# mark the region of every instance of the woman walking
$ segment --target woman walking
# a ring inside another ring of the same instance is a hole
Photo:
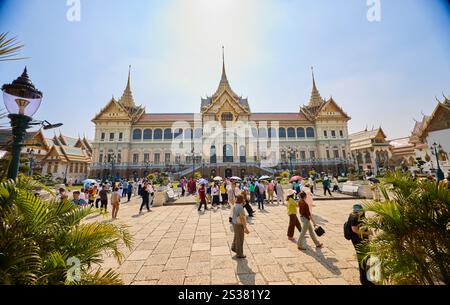
[[[142,203],[140,207],[139,214],[141,214],[144,206],[146,207],[148,212],[150,212],[151,211],[149,206],[150,194],[148,187],[148,183],[144,183],[144,185],[142,188],[141,193],[142,199]]]
[[[278,205],[280,203],[285,204],[284,197],[284,193],[283,188],[281,183],[277,182],[275,188],[277,196],[277,201]]]
[[[289,218],[289,225],[287,233],[288,239],[292,241],[294,240],[294,233],[296,227],[300,232],[302,231],[300,222],[297,216],[297,209],[298,205],[296,201],[294,199],[294,195],[297,193],[293,190],[288,190],[287,193],[287,210]]]
[[[226,187],[226,182],[222,182],[224,183],[221,183],[220,188],[220,192],[222,200],[222,206],[226,206],[224,205],[228,204],[228,199]]]
[[[315,244],[317,248],[321,248],[323,246],[318,240],[314,231],[311,221],[312,216],[308,204],[305,200],[307,196],[305,192],[301,192],[300,195],[299,209],[301,217],[300,216],[301,221],[301,225],[302,229],[297,244],[299,250],[306,250],[306,241],[305,237],[307,230],[311,238]]]
[[[111,195],[112,214],[112,220],[117,219],[117,214],[119,209],[120,203],[121,198],[117,187],[116,187]]]
[[[212,205],[214,209],[217,209],[217,207],[220,203],[220,195],[219,188],[216,183],[217,182],[213,182],[211,189],[212,199]]]

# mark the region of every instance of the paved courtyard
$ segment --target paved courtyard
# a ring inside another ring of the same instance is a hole
[[[151,211],[138,215],[140,201],[136,198],[129,203],[121,205],[117,222],[127,224],[135,239],[135,243],[132,250],[124,249],[126,260],[120,265],[111,257],[106,257],[104,267],[117,269],[121,274],[125,284],[245,284],[249,285],[258,284],[359,284],[357,264],[354,251],[350,241],[345,240],[341,229],[355,200],[340,200],[316,201],[313,212],[317,223],[323,226],[327,233],[320,238],[324,245],[323,249],[316,249],[311,240],[307,238],[308,250],[304,252],[298,251],[296,243],[289,241],[286,236],[288,221],[285,206],[267,205],[265,212],[257,212],[255,217],[249,220],[250,235],[246,235],[244,246],[246,259],[235,259],[230,247],[233,237],[228,219],[231,210],[228,209],[198,213],[195,205],[183,205],[156,207]],[[108,221],[97,217],[96,221]],[[297,230],[295,238],[299,235]]]

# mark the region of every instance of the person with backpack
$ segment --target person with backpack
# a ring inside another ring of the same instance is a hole
[[[255,197],[256,199],[255,192],[255,183],[256,182],[252,181],[251,180],[249,188],[250,198],[250,204],[252,204],[252,206],[255,202]]]
[[[358,204],[353,205],[353,212],[349,216],[348,220],[344,225],[344,236],[347,240],[351,240],[354,247],[356,251],[360,276],[360,283],[363,285],[375,285],[367,277],[367,270],[368,272],[367,263],[367,259],[363,260],[362,256],[358,250],[358,246],[365,241],[373,234],[369,231],[362,230],[361,226],[365,218],[365,213],[361,204],[357,203]]]

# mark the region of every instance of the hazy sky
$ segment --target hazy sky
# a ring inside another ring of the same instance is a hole
[[[0,84],[9,83],[18,76],[26,64],[32,81],[46,95],[36,117],[54,122],[64,122],[61,132],[74,136],[85,134],[92,139],[94,132],[93,117],[113,96],[120,97],[126,84],[128,66],[132,64],[132,88],[136,102],[145,106],[149,113],[180,112],[199,112],[201,96],[214,93],[220,80],[221,60],[221,46],[225,44],[227,72],[233,91],[248,98],[252,112],[295,112],[308,101],[311,90],[311,66],[315,67],[317,85],[323,97],[333,97],[352,118],[348,125],[351,132],[382,125],[389,138],[408,136],[414,124],[413,118],[421,119],[421,111],[428,115],[436,105],[435,96],[442,98],[442,91],[450,97],[450,5],[448,0],[381,0],[381,22],[369,22],[367,18],[368,5],[365,0],[197,0],[162,1],[136,0],[129,1],[81,0],[81,21],[69,22],[67,18],[67,0],[0,0],[0,32],[9,31],[27,45],[20,55],[30,57],[24,61],[0,63]]]

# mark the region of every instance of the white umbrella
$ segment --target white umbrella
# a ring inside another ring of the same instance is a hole
[[[202,178],[200,179],[199,179],[198,183],[201,184],[208,184],[208,181],[206,179]]]
[[[242,179],[236,176],[234,176],[229,179],[231,180],[240,180],[238,181],[242,180]]]
[[[266,175],[264,176],[262,176],[258,179],[261,180],[271,180],[271,177]]]
[[[224,179],[222,178],[223,177],[217,176],[212,180],[218,181],[222,181]]]

